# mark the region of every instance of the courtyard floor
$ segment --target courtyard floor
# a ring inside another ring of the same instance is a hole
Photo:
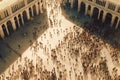
[[[8,71],[12,72],[12,70],[13,66],[15,71],[16,70],[18,69],[18,65],[24,65],[25,63],[24,59],[26,58],[24,57],[30,58],[28,59],[33,60],[34,65],[36,65],[36,59],[38,55],[43,61],[43,65],[41,66],[50,71],[55,67],[56,69],[58,65],[54,63],[54,60],[52,60],[51,55],[52,51],[50,50],[54,49],[62,42],[64,43],[64,37],[69,33],[74,32],[73,27],[76,26],[77,26],[81,34],[86,30],[80,26],[85,26],[83,25],[86,19],[90,22],[92,22],[88,19],[90,18],[84,17],[80,19],[82,20],[80,21],[79,20],[75,22],[75,20],[71,21],[70,18],[71,15],[67,15],[62,9],[62,14],[60,14],[56,17],[61,20],[61,25],[62,26],[58,25],[54,27],[48,27],[48,23],[46,23],[48,19],[46,15],[48,14],[46,13],[44,13],[39,16],[35,17],[33,21],[29,22],[19,30],[13,33],[10,37],[6,38],[5,39],[5,40],[0,43],[4,44],[0,46],[1,51],[0,54],[2,54],[2,58],[0,60],[0,73],[4,72],[6,77],[7,75],[8,77]],[[59,61],[65,66],[63,66],[59,69],[63,70],[66,69],[67,71],[67,80],[75,80],[75,73],[77,73],[78,75],[81,71],[83,74],[83,69],[82,65],[81,56],[79,56],[78,60],[79,64],[78,64],[76,72],[74,72],[72,69],[72,77],[68,76],[70,69],[71,71],[71,66],[73,70],[75,66],[70,64],[74,64],[75,62],[72,58],[70,63],[69,59],[66,54],[70,52],[69,51],[65,51],[63,50],[67,50],[67,43],[64,44],[65,45],[61,45],[59,54],[56,54],[58,58],[58,62]],[[115,49],[109,44],[104,42],[104,40],[93,34],[90,34],[96,38],[101,42],[105,44],[99,45],[97,46],[100,47],[100,51],[99,53],[101,56],[106,58],[107,62],[108,69],[110,73],[111,77],[112,75],[112,70],[115,66],[118,70],[118,74],[120,75],[120,66],[119,62],[118,64],[113,63],[110,53],[112,53],[112,50],[110,49]],[[84,76],[84,80],[93,80],[93,78],[89,73],[87,78],[87,76]],[[88,48],[87,46],[85,49],[84,45],[81,44],[82,49],[81,52],[87,52]],[[42,46],[43,48],[36,46],[36,40],[38,43],[42,43]],[[35,31],[37,34],[37,39],[35,39],[35,34],[34,36]],[[63,60],[60,55],[66,56],[65,57]],[[92,39],[94,40],[90,42],[93,43],[98,43],[93,41],[95,41],[96,40]],[[77,46],[80,47],[80,45],[75,45],[74,47],[76,48]],[[94,79],[94,80],[98,80],[98,77]],[[84,36],[87,38],[90,36]],[[34,80],[33,78],[30,80]],[[19,80],[21,79],[17,79],[15,80]],[[82,23],[80,25],[80,22]],[[48,50],[43,50],[46,49]],[[59,75],[58,73],[57,76]]]

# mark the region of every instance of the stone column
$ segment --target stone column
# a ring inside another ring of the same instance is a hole
[[[114,23],[115,17],[115,15],[112,15],[112,18],[110,26],[112,27]]]
[[[33,7],[31,7],[31,12],[33,17],[34,16],[33,9]]]
[[[8,36],[9,34],[9,33],[6,23],[5,26]]]
[[[30,16],[28,8],[26,11],[27,15],[27,19],[30,20]]]
[[[4,38],[4,33],[2,28],[2,24],[0,27],[0,34],[1,38]]]
[[[38,8],[38,14],[40,14],[40,3],[39,1]],[[49,5],[46,5],[46,9],[48,6]]]
[[[71,5],[71,8],[73,8],[74,4],[73,6],[74,2],[73,0],[70,1]]]
[[[92,18],[94,7],[91,6],[90,18],[91,16]]]
[[[18,25],[20,28],[20,23],[18,19],[18,15],[16,18],[17,18]]]
[[[36,8],[37,16],[39,14],[38,5],[36,2],[35,6],[36,4]]]
[[[43,8],[46,9],[46,2],[45,1],[47,0],[43,0]]]
[[[42,5],[44,4],[40,3],[40,12],[43,13],[43,10]]]
[[[102,19],[102,22],[104,22],[106,17],[107,12],[104,11]]]
[[[100,17],[100,14],[101,10],[99,10],[98,17],[98,21]]]
[[[81,1],[79,0],[78,1],[78,13],[80,11],[81,5]]]
[[[116,23],[115,29],[117,29],[119,25],[120,21],[119,19],[120,19],[119,17],[117,24]]]
[[[85,10],[85,15],[89,14],[88,13],[88,5],[86,3]]]
[[[13,17],[11,20],[12,25],[14,32],[16,29],[16,27],[15,22]]]
[[[22,24],[24,25],[23,15],[21,15]]]

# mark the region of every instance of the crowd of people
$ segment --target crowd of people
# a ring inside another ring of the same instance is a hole
[[[61,1],[57,0],[50,0],[47,2],[48,12],[48,18],[49,26],[54,27],[54,26],[58,26],[59,22],[59,18],[58,17],[61,12],[60,4],[58,3]]]
[[[116,49],[102,40],[102,39],[93,34],[92,32],[87,29],[83,29],[75,25],[70,27],[66,28],[61,27],[61,23],[59,23],[59,19],[56,24],[56,21],[57,17],[53,18],[55,15],[58,16],[58,15],[57,11],[55,12],[54,10],[58,10],[59,12],[57,2],[53,3],[57,5],[52,5],[48,4],[49,8],[51,6],[49,17],[50,20],[53,20],[53,22],[50,21],[50,27],[51,25],[52,27],[51,31],[46,31],[38,40],[38,36],[36,31],[37,29],[33,33],[34,42],[30,40],[30,46],[29,55],[24,55],[24,54],[11,65],[4,73],[0,75],[0,80],[120,80],[119,68],[118,67],[120,51]],[[53,44],[50,40],[55,38],[55,35],[60,36],[64,35],[63,39],[58,39],[58,43],[57,44]],[[108,54],[109,56],[112,60],[111,64],[107,64],[109,63],[109,59],[107,58]],[[105,49],[109,49],[105,52],[103,50]],[[53,26],[59,26],[58,28],[54,27]],[[42,42],[47,41],[46,44]],[[51,46],[55,45],[55,47],[54,48]],[[113,66],[112,68],[111,70],[111,66]]]
[[[120,75],[118,73],[118,69],[117,67],[113,67],[112,72],[109,71],[109,65],[106,63],[108,62],[106,56],[103,56],[102,51],[101,53],[102,48],[106,47],[110,47],[111,48],[110,50],[111,50],[109,54],[113,56],[113,58],[116,52],[115,49],[111,47],[109,46],[111,45],[106,45],[103,41],[94,35],[92,35],[89,31],[81,29],[77,26],[72,26],[74,27],[67,28],[64,30],[56,30],[54,29],[52,33],[51,31],[49,35],[52,39],[54,37],[54,33],[58,35],[59,37],[61,34],[65,34],[63,40],[59,40],[58,43],[55,48],[50,48],[51,46],[49,41],[48,44],[49,45],[43,45],[45,44],[39,41],[34,42],[31,46],[32,57],[25,56],[18,59],[8,70],[7,74],[5,73],[4,73],[0,76],[0,80],[46,80],[44,79],[51,80],[89,80],[90,77],[93,80],[118,80],[120,79]],[[44,61],[44,58],[42,58],[40,53],[37,52],[42,49],[43,50],[43,54],[47,56],[47,58],[45,58],[47,62],[47,67]],[[45,35],[41,37],[41,40],[48,39],[46,37],[47,34],[43,34]],[[52,69],[48,68],[48,66],[52,66]],[[91,77],[87,76],[90,75],[91,75]],[[38,51],[35,50],[37,49]],[[114,59],[113,62],[114,64]]]

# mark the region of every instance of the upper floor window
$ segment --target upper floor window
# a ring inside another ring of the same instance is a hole
[[[106,3],[106,1],[102,0],[96,0],[96,3],[100,5],[105,7]]]
[[[24,1],[22,1],[16,4],[11,7],[12,9],[12,11],[13,13],[25,6],[25,5]]]
[[[119,14],[120,12],[120,6],[117,11]]]
[[[116,8],[115,4],[111,3],[109,3],[108,8],[108,9],[115,10],[115,6]]]
[[[6,9],[4,12],[5,17],[9,16],[8,11]]]

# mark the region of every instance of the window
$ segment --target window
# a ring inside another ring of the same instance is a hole
[[[96,0],[96,3],[100,5],[105,7],[106,3],[106,1],[98,0]]]
[[[110,9],[114,11],[116,6],[114,5],[116,4],[110,3],[109,2],[108,9]]]

